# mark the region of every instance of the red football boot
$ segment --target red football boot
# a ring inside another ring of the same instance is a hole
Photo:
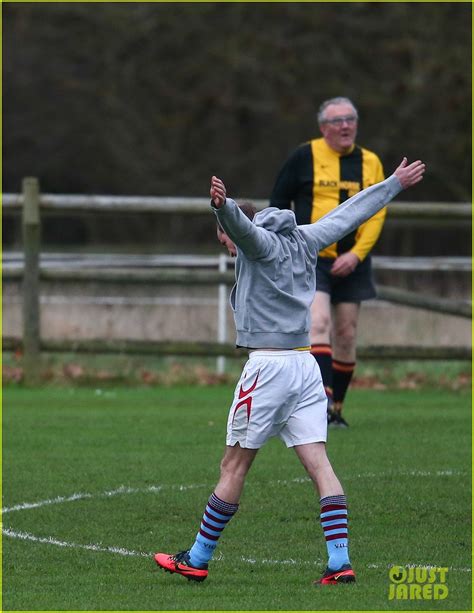
[[[189,580],[199,581],[200,582],[205,580],[208,575],[207,565],[200,568],[195,568],[190,564],[189,555],[189,551],[184,551],[174,555],[162,553],[155,554],[154,558],[157,564],[166,571],[172,573],[177,573],[185,577]]]

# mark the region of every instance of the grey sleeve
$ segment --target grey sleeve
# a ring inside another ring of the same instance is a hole
[[[299,229],[309,244],[318,251],[336,242],[354,230],[390,202],[403,189],[396,175],[391,175],[389,178],[358,193],[341,204],[313,224],[299,226]]]
[[[270,233],[260,227],[257,227],[239,208],[235,201],[227,197],[224,206],[218,209],[211,205],[211,207],[215,214],[218,222],[231,239],[243,252],[250,259],[261,259],[266,257],[272,249],[273,245],[273,240]]]

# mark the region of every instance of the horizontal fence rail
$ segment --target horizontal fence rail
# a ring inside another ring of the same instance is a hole
[[[383,285],[377,285],[377,299],[400,305],[427,310],[444,314],[454,315],[460,317],[472,319],[472,306],[471,302],[465,301],[458,301],[440,298],[419,293]]]
[[[2,272],[4,281],[20,281],[22,285],[23,328],[22,339],[3,338],[3,349],[21,348],[24,353],[24,380],[26,384],[36,384],[39,379],[40,351],[54,351],[152,353],[156,355],[217,355],[221,365],[225,355],[236,355],[235,347],[228,344],[225,334],[226,287],[234,283],[235,278],[229,262],[224,255],[206,264],[211,269],[198,269],[195,263],[180,261],[181,268],[177,267],[179,256],[164,256],[144,266],[142,261],[121,256],[121,265],[116,264],[120,256],[108,256],[115,259],[115,263],[101,261],[96,255],[79,258],[73,254],[54,258],[51,254],[40,254],[41,216],[46,211],[103,212],[209,213],[209,202],[208,198],[159,197],[41,194],[37,178],[29,177],[23,180],[22,194],[2,194],[2,209],[5,214],[21,211],[24,249],[23,254],[7,254]],[[47,340],[40,336],[40,281],[81,282],[125,284],[138,283],[176,285],[215,285],[219,287],[218,343],[188,343],[98,339],[94,340]],[[472,212],[470,203],[417,203],[395,202],[390,205],[388,215],[393,218],[430,220],[434,223],[471,219]],[[471,319],[471,302],[450,300],[378,285],[378,299],[408,306]],[[369,359],[470,359],[470,347],[360,347],[359,356]],[[469,271],[469,263],[463,258],[424,259],[423,265],[399,258],[397,270],[408,270],[455,270]],[[395,266],[395,258],[374,258],[375,268],[389,269]],[[267,207],[267,201],[259,200],[254,202],[259,210]]]
[[[82,212],[80,211],[139,213],[147,212],[156,213],[209,213],[210,200],[206,198],[186,197],[156,197],[134,196],[50,194],[42,193],[39,198],[39,206],[43,211]],[[421,202],[401,202],[393,201],[388,208],[388,218],[453,219],[471,219],[472,213],[472,203]],[[3,193],[2,198],[2,208],[4,212],[21,211],[23,200],[23,194]],[[258,210],[268,207],[268,200],[257,199],[252,200]]]
[[[147,255],[79,253],[45,253],[40,255],[40,269],[66,269],[85,268],[89,269],[104,268],[144,269],[155,268],[189,268],[214,269],[219,266],[221,255],[181,254],[165,255]],[[471,257],[453,256],[430,257],[372,256],[372,268],[376,270],[422,272],[472,272],[472,261]],[[3,254],[3,270],[6,275],[11,273],[17,275],[23,270],[24,258],[22,253],[11,251]],[[234,258],[226,257],[226,264],[230,269],[234,263]]]
[[[235,281],[235,275],[233,271],[226,272],[198,270],[191,271],[175,269],[147,270],[105,269],[63,269],[59,268],[41,269],[39,276],[40,280],[65,283],[92,282],[104,284],[152,284],[188,286],[205,285],[233,285]],[[472,307],[470,302],[444,299],[387,286],[377,285],[377,299],[386,301],[406,306],[467,318],[472,318]],[[2,279],[19,280],[23,278],[22,270],[5,270]]]

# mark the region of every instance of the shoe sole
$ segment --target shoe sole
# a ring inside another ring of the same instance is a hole
[[[344,584],[355,583],[356,581],[354,576],[347,576],[345,577],[341,577],[340,579],[336,580],[330,580],[323,583],[321,580],[314,583],[317,585],[331,585]]]
[[[165,568],[160,565],[157,565],[165,572],[172,574],[177,574],[182,576],[188,580],[189,581],[201,582],[205,580],[207,576],[202,577],[198,577],[190,575],[185,575],[178,571],[175,571]]]
[[[332,577],[323,578],[314,582],[313,581],[313,585],[318,586],[330,585],[355,583],[356,581],[355,575],[352,571],[352,574],[340,575],[336,580]]]

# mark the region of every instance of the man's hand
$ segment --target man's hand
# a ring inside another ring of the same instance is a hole
[[[215,208],[221,208],[225,204],[226,196],[226,189],[224,184],[217,176],[212,176],[211,181],[210,193],[211,199],[214,204]]]
[[[334,262],[332,266],[330,271],[332,275],[340,277],[345,277],[353,272],[360,260],[354,253],[350,252],[346,252],[337,257]]]
[[[424,163],[418,160],[408,165],[407,157],[404,157],[402,161],[394,173],[400,182],[404,190],[414,185],[422,180],[426,168]]]

